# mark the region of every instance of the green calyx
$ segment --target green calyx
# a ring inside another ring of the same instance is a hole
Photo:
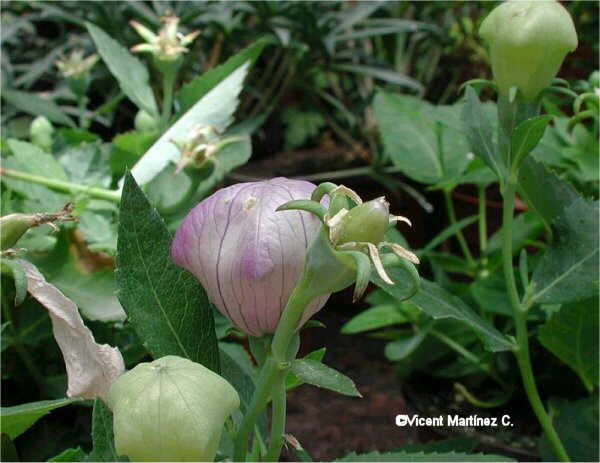
[[[495,8],[482,23],[479,33],[489,46],[492,69],[500,93],[506,95],[512,87],[517,87],[526,99],[534,99],[540,91],[551,84],[559,69],[567,53],[572,51],[577,47],[578,39],[572,19],[564,7],[556,1],[508,1]]]
[[[213,461],[219,444],[225,421],[240,405],[238,393],[225,379],[202,365],[181,357],[167,356],[149,363],[142,363],[118,378],[111,387],[108,397],[108,404],[113,412],[115,447],[118,455],[126,455],[133,461]]]
[[[335,244],[343,244],[351,242],[367,242],[377,245],[384,240],[384,236],[390,225],[389,203],[382,197],[366,202],[351,209],[343,218],[340,224],[340,231]]]
[[[385,271],[380,252],[384,247],[390,249],[397,257],[413,263],[420,262],[415,255],[398,244],[384,241],[386,231],[399,220],[410,223],[407,218],[390,216],[389,205],[383,197],[364,203],[355,192],[346,187],[327,182],[320,185],[314,190],[310,200],[296,200],[283,204],[277,210],[302,210],[315,214],[323,223],[323,227],[309,248],[301,281],[305,291],[313,298],[326,294],[339,291],[355,283],[354,301],[360,298],[366,289],[374,270],[386,284],[394,284]],[[320,202],[326,194],[329,198],[329,204],[327,208]]]

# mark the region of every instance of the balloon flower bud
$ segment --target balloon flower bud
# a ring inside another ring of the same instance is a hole
[[[235,389],[222,377],[201,365],[180,357],[167,356],[149,363],[142,363],[118,378],[111,386],[108,397],[108,404],[113,412],[115,448],[119,455],[125,455],[134,461],[213,461],[219,444],[225,420],[239,407],[239,396]]]
[[[32,122],[30,126],[30,138],[32,143],[46,151],[50,151],[53,143],[53,134],[55,130],[51,122],[45,116],[37,116]]]
[[[158,130],[158,121],[152,116],[144,110],[139,110],[135,117],[134,122],[134,126],[136,130],[144,132],[152,132]]]
[[[511,87],[516,86],[526,99],[533,99],[541,90],[550,85],[557,73],[567,53],[576,49],[578,41],[574,25],[569,14],[561,4],[553,0],[543,1],[517,1],[513,0],[504,3],[493,10],[483,22],[479,31],[481,36],[488,43],[494,78],[501,93],[508,94]]]
[[[278,207],[291,200],[307,200],[315,188],[313,184],[303,181],[276,178],[266,181],[237,184],[220,190],[203,201],[189,213],[176,233],[171,252],[175,262],[195,275],[206,290],[211,301],[239,328],[248,334],[256,337],[275,332],[282,312],[302,273],[307,249],[318,232],[321,224],[318,218],[304,211],[275,212]],[[301,325],[323,306],[330,294],[322,294],[308,305],[300,321]]]

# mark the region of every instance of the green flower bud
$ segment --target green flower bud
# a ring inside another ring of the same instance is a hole
[[[30,138],[32,143],[46,151],[50,151],[53,141],[52,137],[55,130],[50,121],[45,116],[37,116],[32,122],[30,126]]]
[[[69,203],[60,211],[54,214],[42,213],[26,214],[20,213],[10,214],[0,218],[0,249],[3,251],[13,247],[25,233],[30,228],[47,224],[57,229],[55,222],[73,221],[76,219],[70,214],[73,210],[73,205]]]
[[[118,378],[111,387],[108,397],[109,407],[113,410],[115,447],[118,454],[127,456],[134,461],[213,461],[218,447],[225,419],[239,407],[239,397],[235,389],[222,377],[201,365],[180,357],[167,356],[149,363],[142,363]]]
[[[383,196],[376,199],[366,202],[351,209],[343,218],[339,227],[339,234],[336,240],[336,244],[342,244],[350,242],[367,242],[377,245],[384,240],[384,236],[390,225],[389,205]]]
[[[557,73],[567,53],[576,50],[578,39],[572,19],[564,7],[556,1],[517,1],[513,0],[504,3],[494,9],[482,23],[479,33],[489,46],[493,75],[501,94],[507,95],[511,87],[516,86],[527,99],[533,99],[541,90],[550,85]]]
[[[134,124],[136,130],[144,132],[152,132],[158,130],[158,121],[148,113],[143,110],[139,110],[135,117]]]

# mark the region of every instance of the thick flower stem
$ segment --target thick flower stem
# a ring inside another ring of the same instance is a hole
[[[92,197],[106,200],[114,202],[119,202],[121,198],[121,192],[83,185],[70,182],[47,178],[42,176],[32,174],[25,172],[1,168],[0,175],[12,178],[46,186],[51,189],[70,193],[84,193]]]
[[[291,362],[295,356],[295,352],[289,353],[289,346],[297,330],[298,324],[304,311],[313,298],[302,279],[293,291],[283,312],[273,339],[271,352],[267,357],[260,374],[252,401],[239,428],[235,443],[234,461],[246,461],[248,440],[258,418],[272,397],[273,399],[273,416],[268,458],[278,459],[283,443],[286,413],[285,407],[286,395],[285,380]]]
[[[173,104],[173,93],[175,81],[177,74],[177,70],[168,68],[163,73],[163,95],[161,117],[160,123],[164,131],[168,128],[168,124],[171,117],[171,112]]]
[[[259,376],[253,398],[239,428],[235,441],[234,461],[246,461],[247,447],[249,438],[254,429],[257,420],[269,401],[273,387],[279,373],[278,363],[270,355],[265,362]]]
[[[516,173],[512,172],[508,180],[503,195],[504,199],[503,210],[503,248],[502,252],[504,273],[510,301],[513,308],[513,315],[516,328],[516,334],[517,346],[514,351],[523,381],[524,388],[530,403],[555,454],[560,461],[571,461],[554,427],[551,419],[546,411],[539,395],[531,365],[527,326],[527,310],[521,303],[518,294],[514,272],[512,246],[512,234],[514,207],[516,191]]]
[[[273,389],[272,400],[271,434],[269,448],[264,461],[278,461],[280,456],[282,447],[284,442],[285,425],[286,419],[286,388],[285,373],[276,382]]]

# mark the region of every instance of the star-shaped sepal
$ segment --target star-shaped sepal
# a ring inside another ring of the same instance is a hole
[[[305,266],[305,279],[310,280],[310,286],[317,293],[335,292],[355,283],[354,300],[358,300],[366,289],[374,270],[386,284],[394,285],[394,282],[387,273],[385,267],[403,266],[414,281],[414,289],[418,288],[419,277],[414,265],[420,262],[415,254],[396,243],[385,241],[385,232],[399,222],[411,223],[406,217],[390,215],[388,202],[382,197],[365,202],[352,190],[344,186],[327,182],[318,186],[313,193],[310,200],[296,200],[285,203],[277,210],[301,210],[309,212],[317,216],[323,224],[321,232],[310,247]],[[324,205],[321,201],[326,194],[329,198],[328,206]],[[387,248],[393,253],[383,255],[379,252]]]

